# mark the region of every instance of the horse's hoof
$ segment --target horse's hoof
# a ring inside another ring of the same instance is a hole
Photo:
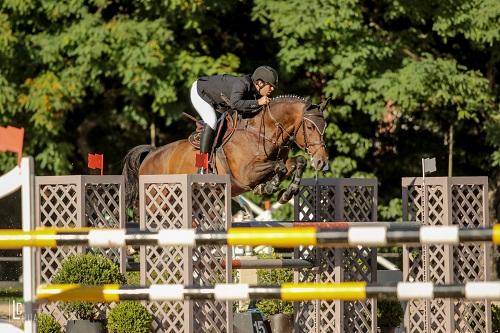
[[[284,204],[288,203],[288,202],[291,198],[291,194],[285,190],[280,196],[279,202],[280,204]]]
[[[278,202],[279,202],[279,203],[284,205],[284,204],[288,203],[289,199],[288,201],[287,199],[282,197],[283,198],[280,198]]]
[[[294,196],[294,195],[298,194],[300,189],[299,186],[291,185],[289,189],[290,197]]]
[[[256,195],[262,195],[264,192],[263,188],[263,184],[261,184],[257,185],[253,190],[253,193]]]

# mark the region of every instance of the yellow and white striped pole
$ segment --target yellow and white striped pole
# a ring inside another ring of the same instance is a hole
[[[252,286],[244,284],[217,284],[212,287],[186,286],[176,284],[172,285],[124,286],[113,284],[95,286],[72,284],[65,284],[43,285],[39,286],[36,297],[37,301],[76,301],[99,302],[113,302],[127,300],[169,301],[198,300],[234,301],[257,299],[278,299],[290,301],[325,300],[364,300],[370,298],[391,298],[400,300],[446,298],[463,298],[469,300],[483,300],[500,301],[500,281],[493,281],[489,282],[470,282],[463,284],[448,284],[440,285],[424,282],[414,283],[402,282],[390,285],[372,284],[360,282],[322,283],[287,283],[280,286]]]
[[[194,229],[164,229],[157,232],[149,232],[119,229],[41,229],[26,232],[19,230],[0,230],[0,249],[16,249],[24,247],[54,247],[68,245],[75,245],[104,248],[113,248],[134,245],[151,245],[163,247],[176,246],[188,246],[192,247],[206,244],[235,246],[240,245],[248,245],[253,246],[264,245],[282,248],[301,246],[336,247],[373,246],[379,247],[406,244],[434,245],[443,244],[455,245],[468,242],[491,242],[500,246],[500,223],[492,227],[476,229],[462,229],[458,226],[422,226],[418,228],[404,229],[399,228],[395,229],[385,226],[352,226],[342,229],[323,229],[316,227],[282,227],[232,228],[227,231],[198,231]]]

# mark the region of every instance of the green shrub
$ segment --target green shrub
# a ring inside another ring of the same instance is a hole
[[[21,288],[11,287],[8,287],[4,288],[0,288],[0,298],[10,298],[15,297],[22,298],[23,296],[23,289]]]
[[[495,262],[496,270],[496,275],[497,279],[500,279],[500,257],[497,257],[496,264]],[[500,253],[500,246],[499,245],[496,249],[498,254],[499,251]]]
[[[377,303],[377,322],[379,327],[398,327],[401,323],[403,319],[404,313],[403,309],[400,302],[396,300],[379,300]]]
[[[492,332],[495,333],[500,333],[500,306],[494,305],[492,305],[491,314],[492,312]]]
[[[108,333],[127,333],[131,332],[138,333],[145,333],[149,332],[152,321],[152,317],[146,308],[138,302],[134,301],[126,301],[120,303],[109,312],[107,327],[108,329]]]
[[[261,269],[257,270],[258,285],[280,285],[289,282],[293,282],[293,269],[281,268],[279,269]],[[258,309],[266,316],[273,315],[278,313],[291,314],[293,313],[293,303],[289,301],[275,300],[262,300],[257,303]],[[274,259],[281,258],[275,254],[270,255],[265,255],[259,256],[259,258],[266,259]]]
[[[140,283],[140,272],[134,271],[130,271],[132,272],[126,272],[125,277],[126,275],[126,283],[129,285],[139,285]]]
[[[110,260],[100,255],[92,254],[81,254],[79,255],[71,256],[64,260],[60,268],[52,278],[52,283],[74,283],[86,285],[115,284],[121,284],[125,283],[125,277],[120,271],[118,266]],[[64,310],[68,313],[74,313],[77,319],[95,319],[97,313],[96,308],[96,303],[84,302],[68,302],[63,304]]]
[[[38,333],[60,333],[61,331],[61,326],[57,321],[57,320],[50,315],[42,313],[38,313],[37,316]]]

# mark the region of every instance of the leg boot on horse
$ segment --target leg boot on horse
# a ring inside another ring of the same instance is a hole
[[[278,188],[279,183],[282,181],[284,177],[287,173],[287,168],[284,162],[278,159],[274,167],[274,174],[272,178],[268,181],[260,184],[254,188],[253,193],[259,195],[272,195]]]

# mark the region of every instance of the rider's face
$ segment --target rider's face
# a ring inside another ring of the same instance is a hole
[[[259,92],[261,96],[269,96],[274,90],[275,89],[274,86],[269,83],[260,81],[259,84]]]

